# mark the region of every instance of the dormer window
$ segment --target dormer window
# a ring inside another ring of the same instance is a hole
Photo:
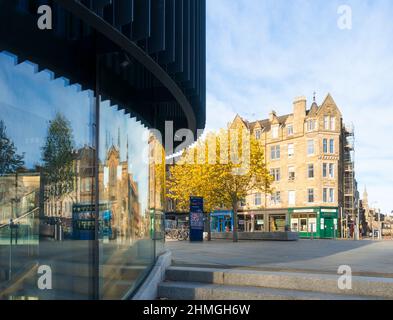
[[[335,122],[335,117],[331,117],[330,120],[330,129],[333,131],[335,131],[335,127],[337,126],[335,126],[336,120]]]
[[[255,136],[256,140],[260,140],[261,138],[261,130],[259,129],[255,131]]]
[[[328,116],[324,116],[324,128],[325,130],[329,130],[330,124],[330,117]]]
[[[326,130],[330,130],[335,131],[336,125],[336,118],[334,117],[329,116],[325,116],[324,119],[324,129]]]
[[[273,126],[272,127],[272,137],[273,139],[277,139],[279,136],[279,125],[275,125]]]

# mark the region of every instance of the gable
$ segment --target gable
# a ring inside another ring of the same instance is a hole
[[[323,116],[328,115],[337,116],[341,118],[343,116],[342,115],[337,105],[334,100],[330,94],[328,94],[318,111],[317,114],[319,116]]]
[[[234,129],[242,127],[244,128],[248,128],[248,127],[245,121],[238,115],[236,115],[235,119],[233,121],[230,125],[230,129]]]

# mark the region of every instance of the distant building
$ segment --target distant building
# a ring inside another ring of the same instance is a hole
[[[348,131],[343,123],[342,114],[332,97],[329,93],[320,106],[314,101],[308,110],[306,98],[302,97],[295,99],[293,106],[293,113],[279,117],[275,111],[270,112],[268,119],[250,122],[242,118],[238,115],[228,128],[246,128],[262,143],[265,149],[265,158],[266,164],[274,180],[272,184],[273,194],[263,194],[257,191],[251,193],[242,201],[239,216],[239,231],[261,231],[272,232],[290,230],[299,232],[301,237],[332,238],[346,235],[349,217],[355,214],[356,198],[356,183],[353,174],[348,182],[353,184],[348,188],[344,180],[345,165],[351,164],[353,172],[353,162],[348,156]],[[351,210],[344,211],[344,199],[351,203]],[[345,192],[345,188],[352,190],[350,194]]]

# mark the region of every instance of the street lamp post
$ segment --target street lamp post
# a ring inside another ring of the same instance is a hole
[[[359,240],[359,230],[360,214],[360,200],[358,200],[358,202],[357,215],[356,215],[354,223],[355,223],[354,233],[354,238],[355,240]]]
[[[381,216],[381,209],[378,209],[378,229],[379,227],[378,236],[378,240],[382,240],[382,231]]]

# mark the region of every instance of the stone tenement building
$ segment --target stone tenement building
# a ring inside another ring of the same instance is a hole
[[[272,186],[273,194],[262,194],[258,192],[252,192],[241,204],[241,209],[239,215],[239,230],[252,232],[259,231],[272,232],[283,231],[287,228],[299,232],[301,237],[330,238],[339,237],[342,230],[341,225],[346,225],[346,213],[342,211],[344,199],[344,159],[346,144],[346,130],[343,124],[342,114],[329,93],[320,106],[314,101],[308,110],[306,98],[302,97],[296,98],[293,104],[293,113],[285,116],[278,116],[273,110],[270,114],[268,119],[254,122],[250,122],[237,116],[228,128],[238,128],[242,126],[250,131],[265,147],[265,160],[268,168],[274,179]]]

